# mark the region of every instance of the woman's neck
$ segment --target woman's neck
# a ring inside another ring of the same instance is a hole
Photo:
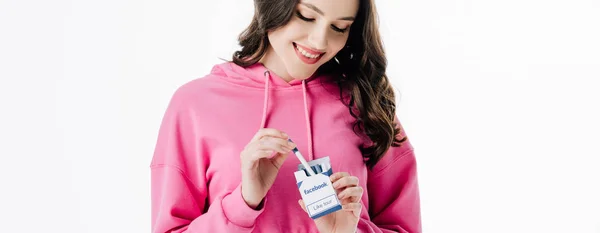
[[[283,62],[279,56],[275,53],[271,46],[269,46],[267,50],[263,56],[258,62],[262,64],[270,71],[274,73],[279,77],[288,83],[295,79],[287,72],[287,71]]]

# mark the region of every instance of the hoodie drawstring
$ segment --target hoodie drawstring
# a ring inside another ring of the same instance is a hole
[[[302,82],[303,92],[304,104],[305,116],[307,133],[308,149],[309,156],[309,160],[313,160],[314,158],[313,154],[312,141],[311,122],[310,122],[308,105],[307,100],[307,96],[306,83],[304,79]]]
[[[309,114],[306,83],[304,79],[302,83],[304,103],[305,116],[307,133],[308,147],[308,156],[309,161],[314,159],[313,151],[311,125]],[[268,70],[264,72],[265,80],[264,98],[263,109],[262,119],[260,128],[265,128],[266,124],[267,111],[268,107],[269,91],[270,73]]]
[[[262,119],[260,129],[265,128],[266,124],[266,119],[267,113],[266,115],[268,104],[268,100],[269,96],[268,95],[270,78],[270,74],[268,70],[264,72],[265,80],[264,98],[263,109]]]

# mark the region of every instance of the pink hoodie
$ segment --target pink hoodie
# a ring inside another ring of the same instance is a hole
[[[420,207],[415,158],[413,148],[408,140],[399,147],[392,147],[370,172],[364,164],[358,147],[365,141],[352,131],[353,118],[346,107],[339,101],[339,89],[329,76],[313,76],[305,81],[292,80],[289,84],[269,71],[260,63],[244,68],[230,62],[214,65],[210,74],[181,86],[172,96],[161,125],[151,166],[152,232],[234,233],[239,232],[318,232],[313,220],[300,208],[297,202],[301,197],[293,174],[300,162],[295,156],[289,156],[280,170],[274,184],[266,196],[263,208],[256,211],[245,204],[241,194],[240,153],[260,127],[275,128],[286,132],[309,161],[326,156],[330,157],[333,172],[346,172],[359,178],[359,183],[365,191],[362,199],[363,209],[357,232],[421,232]]]

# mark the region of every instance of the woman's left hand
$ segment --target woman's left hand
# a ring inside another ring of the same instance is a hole
[[[323,216],[314,220],[315,223],[320,233],[352,233],[356,232],[357,225],[359,220],[362,207],[361,201],[363,192],[363,188],[357,185],[359,181],[356,176],[351,176],[345,172],[339,172],[331,175],[330,178],[341,202],[342,206],[342,210]],[[303,200],[299,200],[299,204],[306,213],[306,209]]]

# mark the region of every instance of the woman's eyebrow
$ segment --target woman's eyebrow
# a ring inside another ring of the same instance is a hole
[[[324,16],[324,14],[320,9],[313,5],[309,3],[299,3],[313,10],[319,14]],[[337,19],[339,20],[354,21],[355,19],[356,18],[351,16],[348,16],[339,18]]]

